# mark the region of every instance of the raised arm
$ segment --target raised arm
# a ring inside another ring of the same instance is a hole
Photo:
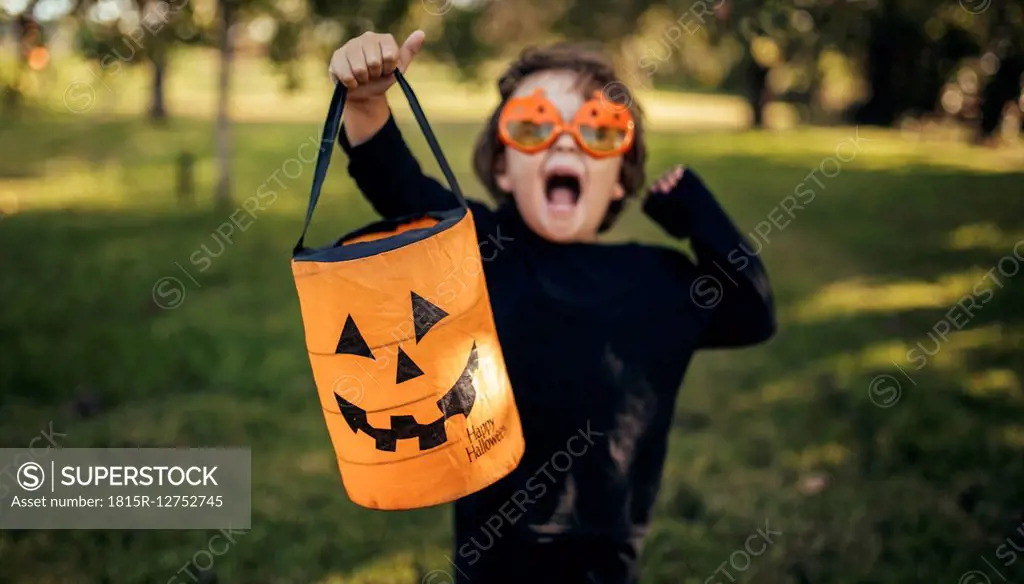
[[[335,52],[330,65],[331,77],[348,87],[342,126],[337,140],[349,158],[348,169],[361,191],[378,213],[387,218],[392,218],[432,211],[451,209],[459,205],[455,195],[435,180],[423,174],[419,164],[408,148],[391,114],[385,92],[395,84],[394,69],[405,72],[423,45],[424,35],[422,31],[414,31],[399,48],[392,35],[369,32],[347,42]]]
[[[452,209],[458,206],[458,200],[453,192],[436,180],[424,174],[418,162],[407,146],[394,119],[389,112],[382,127],[370,138],[355,146],[348,139],[344,121],[339,134],[339,144],[349,157],[348,170],[360,190],[377,212],[387,219],[434,211]]]
[[[709,311],[708,323],[702,335],[701,347],[706,348],[739,347],[760,343],[771,337],[776,329],[775,311],[771,288],[763,264],[754,249],[743,237],[695,172],[680,169],[657,184],[644,204],[644,212],[672,235],[680,239],[689,238],[698,263],[696,272],[688,271],[693,278],[685,283],[688,289],[683,291],[698,308]]]

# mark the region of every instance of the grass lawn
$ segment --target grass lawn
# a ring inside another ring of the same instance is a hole
[[[958,581],[970,569],[1012,582],[1024,579],[1024,559],[1005,555],[1005,537],[1023,547],[1024,513],[1024,276],[1013,246],[1024,239],[1024,175],[1000,154],[958,145],[908,142],[895,133],[860,129],[860,150],[850,147],[855,128],[763,132],[652,133],[651,173],[683,161],[699,171],[740,226],[759,240],[776,292],[782,330],[771,343],[753,350],[700,353],[682,388],[668,463],[644,560],[644,583],[890,583]],[[288,260],[305,207],[313,165],[286,164],[319,129],[318,122],[242,122],[235,127],[234,184],[238,205],[276,172],[283,184],[276,201],[220,252],[213,233],[230,215],[208,205],[214,177],[210,121],[187,118],[156,129],[134,119],[47,113],[0,123],[0,447],[22,447],[52,424],[63,447],[249,445],[254,464],[252,526],[200,576],[202,582],[415,584],[429,571],[449,569],[450,507],[389,514],[357,508],[345,498],[313,387]],[[206,548],[213,532],[0,532],[0,584],[192,582],[181,569]],[[346,175],[344,156],[338,154],[311,237],[319,243],[374,218]],[[440,140],[470,194],[482,192],[469,171],[470,150],[479,122],[436,124]],[[174,197],[175,156],[184,147],[198,156],[195,203],[179,204]],[[668,242],[634,207],[610,237]],[[181,305],[166,310],[154,303],[153,285],[174,277],[184,286]],[[743,545],[767,525],[781,535],[747,563]],[[815,199],[787,215],[780,209],[787,197],[810,188]],[[938,346],[928,334],[943,321],[955,325]],[[406,135],[421,156],[428,151],[406,119]],[[197,252],[214,257],[205,271],[189,260]],[[918,342],[935,356],[908,357]]]

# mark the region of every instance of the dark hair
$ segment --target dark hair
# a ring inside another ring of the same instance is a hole
[[[495,167],[506,146],[498,139],[498,120],[502,109],[521,81],[528,76],[538,72],[552,70],[568,70],[578,74],[578,88],[587,99],[598,90],[612,107],[629,109],[635,121],[635,139],[630,149],[623,157],[620,180],[625,192],[625,199],[612,202],[598,231],[604,231],[612,225],[622,209],[625,201],[637,194],[644,184],[646,151],[642,110],[625,84],[619,79],[609,58],[597,48],[584,44],[561,43],[545,47],[526,48],[498,80],[501,101],[478,138],[474,154],[474,169],[479,179],[495,199],[501,202],[511,199],[511,194],[500,189],[495,180]]]

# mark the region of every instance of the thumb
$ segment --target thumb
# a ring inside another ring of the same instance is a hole
[[[415,56],[419,53],[423,46],[425,38],[425,33],[421,30],[416,30],[405,40],[399,52],[399,69],[404,73],[411,63]]]

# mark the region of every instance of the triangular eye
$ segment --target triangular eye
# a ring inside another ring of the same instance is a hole
[[[423,375],[423,372],[404,351],[400,346],[398,349],[398,362],[396,378],[396,385]]]
[[[349,314],[344,325],[338,345],[336,350],[336,354],[350,354],[368,358],[375,360],[375,359],[368,345],[363,338],[354,321]]]
[[[425,299],[414,292],[411,292],[413,317],[415,329],[416,342],[418,343],[422,338],[431,328],[449,314]]]

